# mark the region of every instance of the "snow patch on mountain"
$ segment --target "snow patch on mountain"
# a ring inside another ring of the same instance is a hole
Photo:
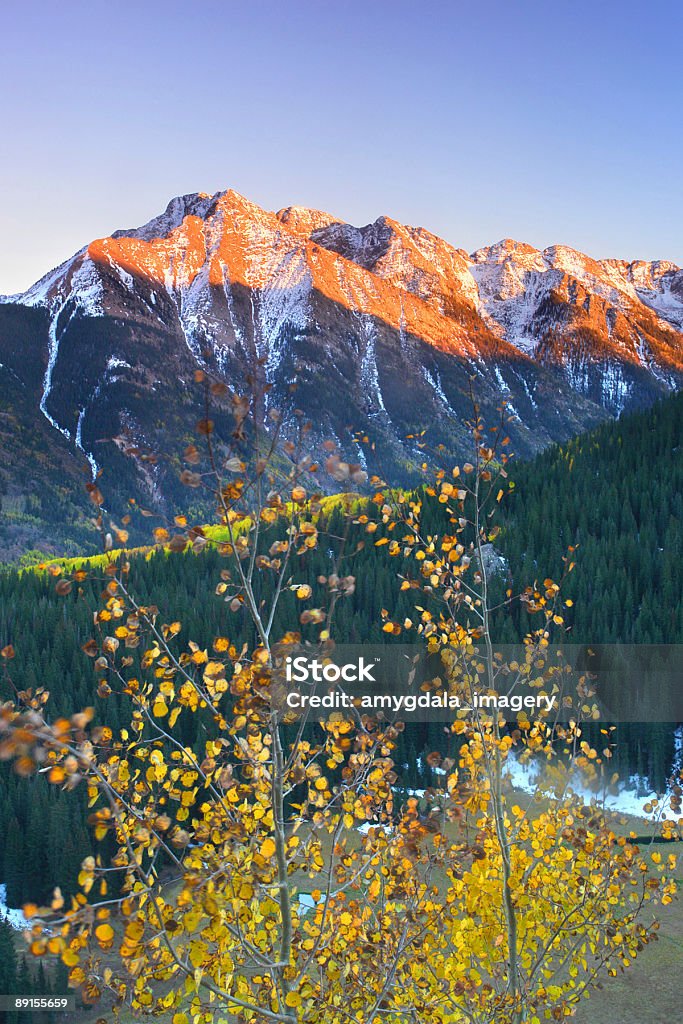
[[[522,352],[533,357],[538,346],[539,339],[534,329],[534,323],[539,304],[546,295],[549,287],[554,283],[555,275],[541,274],[525,266],[515,266],[508,261],[503,264],[473,264],[469,269],[479,288],[480,309],[491,324],[502,327],[504,338]]]
[[[226,266],[222,264],[222,288],[228,313],[228,320],[232,328],[235,339],[241,349],[243,354],[247,354],[247,338],[239,321],[235,314],[234,299],[228,271]],[[219,366],[222,366],[222,362],[225,358],[227,354],[223,349],[216,353],[219,357]]]
[[[193,267],[188,265],[188,250],[186,237],[180,231],[176,246],[165,274],[165,287],[176,308],[180,329],[189,351],[198,364],[205,365],[204,348],[207,340],[206,315],[210,309],[210,298],[208,286],[208,266],[205,262],[196,274]]]
[[[86,256],[80,261],[71,277],[70,286],[70,296],[75,302],[81,313],[85,316],[99,317],[104,314],[103,302],[104,292],[102,277],[91,258]]]
[[[493,372],[501,392],[504,396],[508,396],[511,394],[511,390],[507,382],[503,376],[500,367],[497,365],[493,365]],[[506,397],[506,403],[505,407],[507,412],[521,420],[521,418],[510,398]]]
[[[89,409],[96,404],[105,388],[120,379],[116,371],[122,369],[133,369],[131,364],[115,355],[111,355],[107,362],[103,376],[97,383],[90,396],[79,412],[74,440],[75,445],[85,456],[90,466],[93,482],[97,477],[100,468],[93,454],[84,447],[82,436],[83,424]]]
[[[569,385],[578,392],[584,394],[588,392],[590,387],[590,368],[586,359],[580,358],[566,361],[564,365],[565,372]]]
[[[109,357],[106,368],[107,371],[111,371],[120,368],[132,369],[131,364],[124,360],[113,355]]]
[[[620,275],[612,273],[610,268],[578,251],[563,245],[555,245],[546,249],[543,254],[548,263],[555,271],[566,275],[570,278],[581,283],[594,294],[603,298],[611,305],[619,309],[625,309],[637,299],[633,285]]]
[[[679,330],[683,330],[683,270],[676,275],[676,280],[668,280],[664,282],[661,291],[638,289],[638,296],[642,302],[655,312],[658,316],[674,326]],[[672,285],[678,284],[679,292],[672,291]]]
[[[355,316],[359,326],[361,349],[360,383],[363,394],[369,402],[371,409],[370,415],[387,414],[381,387],[377,362],[376,345],[377,328],[371,317],[362,314]]]
[[[526,396],[534,410],[538,409],[537,403],[530,389],[529,384],[525,377],[517,370],[513,368],[512,371],[520,382]]]
[[[43,385],[39,408],[50,424],[62,434],[68,441],[72,438],[69,430],[61,426],[48,410],[47,404],[52,385],[52,379],[59,352],[58,321],[64,306],[59,306],[52,314],[48,334],[48,360],[43,380]]]
[[[197,362],[202,365],[206,364],[199,338],[202,321],[196,310],[187,307],[183,300],[184,296],[182,296],[179,305],[179,320],[182,333],[189,351]]]
[[[602,373],[602,401],[604,406],[612,410],[615,415],[620,415],[624,408],[632,389],[632,382],[624,377],[623,368],[620,364],[609,360]]]
[[[93,481],[96,479],[99,468],[97,463],[92,454],[84,448],[82,440],[82,425],[86,411],[85,407],[80,410],[78,417],[75,438],[75,442],[76,446],[85,456],[90,466]]]
[[[266,377],[269,382],[273,381],[283,359],[289,334],[293,331],[304,332],[310,323],[310,296],[312,288],[312,278],[302,247],[284,252],[273,252],[265,268],[266,285],[258,293],[257,347],[260,357],[266,360]]]
[[[367,460],[364,448],[358,439],[354,440],[354,445],[359,464],[364,471],[368,472],[368,467]]]
[[[450,404],[443,390],[441,379],[439,373],[435,370],[434,375],[424,366],[422,366],[422,374],[426,382],[436,394],[440,402],[449,415],[457,419],[457,415]]]
[[[134,280],[133,276],[118,264],[114,264],[115,270],[124,286],[131,292],[134,290]]]

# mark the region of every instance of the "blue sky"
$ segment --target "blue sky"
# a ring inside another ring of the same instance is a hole
[[[468,251],[509,235],[541,247],[561,241],[600,257],[683,259],[683,219],[681,197],[683,86],[680,59],[683,7],[677,2],[501,2],[347,0],[343,3],[258,0],[183,3],[167,0],[15,3],[0,12],[0,192],[0,292],[19,291],[91,239],[150,219],[176,194],[232,187],[269,209],[295,204],[320,207],[359,225],[385,213],[407,223],[425,226]]]

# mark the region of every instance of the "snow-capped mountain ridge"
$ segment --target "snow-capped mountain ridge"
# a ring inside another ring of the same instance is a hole
[[[96,271],[105,264],[118,270],[122,283],[132,289],[134,279],[147,279],[170,292],[190,289],[202,270],[205,288],[227,277],[253,287],[265,287],[275,262],[270,249],[286,251],[288,260],[298,248],[310,266],[312,287],[323,284],[331,264],[344,259],[361,285],[332,290],[331,297],[361,304],[364,298],[386,299],[367,274],[446,315],[449,300],[469,304],[501,339],[518,344],[518,324],[537,314],[541,299],[565,283],[580,284],[622,313],[641,307],[656,314],[658,331],[680,330],[683,319],[683,271],[671,261],[595,260],[567,246],[555,245],[542,251],[508,238],[468,255],[423,228],[408,227],[383,215],[363,228],[354,226],[321,211],[292,207],[270,214],[230,189],[212,195],[192,194],[172,199],[163,213],[139,227],[114,231],[111,237],[97,240],[47,274],[23,295],[0,297],[0,302],[53,306],[58,295],[65,301],[65,285],[89,316],[99,314]],[[426,340],[443,344],[442,331],[423,323]],[[364,312],[390,314],[396,302],[384,302],[386,309],[368,308]],[[680,340],[675,338],[673,361],[680,362]],[[421,318],[418,310],[409,310],[408,321]]]
[[[563,244],[541,249],[507,238],[468,255],[422,228],[411,228],[384,216],[364,227],[354,227],[324,212],[293,206],[271,214],[232,190],[212,194],[190,194],[172,199],[164,212],[141,227],[115,231],[110,237],[94,241],[23,293],[0,301],[51,308],[72,296],[86,315],[100,315],[98,274],[107,267],[117,270],[122,284],[132,290],[135,281],[152,283],[169,294],[210,289],[228,281],[254,288],[279,287],[273,269],[298,258],[305,261],[311,285],[329,297],[412,332],[441,348],[470,350],[469,339],[450,314],[456,306],[468,307],[501,342],[508,342],[527,355],[539,349],[538,315],[544,300],[562,293],[567,304],[577,308],[577,287],[608,304],[613,317],[598,326],[609,343],[616,313],[645,320],[645,335],[655,334],[661,362],[682,367],[680,333],[683,323],[683,271],[670,261],[595,260]],[[639,345],[626,343],[618,324],[617,343],[637,363]],[[640,331],[627,330],[632,342]]]
[[[508,238],[469,254],[427,230],[403,225],[387,215],[358,228],[326,212],[295,206],[270,213],[232,190],[178,196],[145,225],[96,239],[20,295],[0,298],[0,390],[12,410],[21,405],[25,423],[45,434],[44,445],[61,445],[94,473],[122,449],[110,439],[126,433],[140,445],[169,449],[189,427],[194,370],[202,366],[238,389],[256,375],[268,389],[265,408],[300,408],[315,423],[311,443],[331,435],[358,458],[354,431],[373,433],[375,468],[409,474],[419,455],[406,436],[425,426],[453,452],[464,444],[463,418],[468,415],[470,378],[489,421],[503,398],[515,416],[508,429],[520,455],[589,427],[600,419],[650,402],[683,382],[683,271],[668,261],[597,260],[564,245],[540,249]]]

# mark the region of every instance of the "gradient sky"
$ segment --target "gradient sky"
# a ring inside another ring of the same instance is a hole
[[[541,247],[560,241],[601,257],[683,260],[682,167],[683,76],[681,69],[683,6],[679,2],[595,0],[566,2],[347,0],[339,3],[290,0],[198,2],[106,0],[7,3],[0,14],[0,94],[2,101],[0,148],[0,294],[21,290],[93,238],[148,221],[176,194],[234,188],[270,210],[295,203],[325,209],[356,224],[366,223],[385,213],[410,224],[422,225],[469,251],[509,235]]]

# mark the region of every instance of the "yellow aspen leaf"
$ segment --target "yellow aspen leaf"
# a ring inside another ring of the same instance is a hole
[[[138,944],[144,933],[144,926],[142,922],[135,920],[137,921],[131,921],[127,926],[125,930],[125,936],[127,941],[132,944]]]
[[[190,947],[189,959],[193,967],[197,968],[204,962],[207,952],[205,947],[200,942],[191,942]]]
[[[285,1002],[288,1007],[295,1008],[301,1005],[302,1001],[300,994],[293,991],[288,993],[285,998]]]
[[[225,665],[221,662],[212,660],[207,662],[204,671],[204,678],[215,678],[224,674],[225,670]]]
[[[98,926],[95,930],[96,937],[101,944],[106,945],[112,942],[114,935],[114,931],[111,925],[107,923],[105,923]]]
[[[266,859],[270,859],[275,854],[276,846],[272,838],[269,837],[265,839],[260,848],[260,855]]]

